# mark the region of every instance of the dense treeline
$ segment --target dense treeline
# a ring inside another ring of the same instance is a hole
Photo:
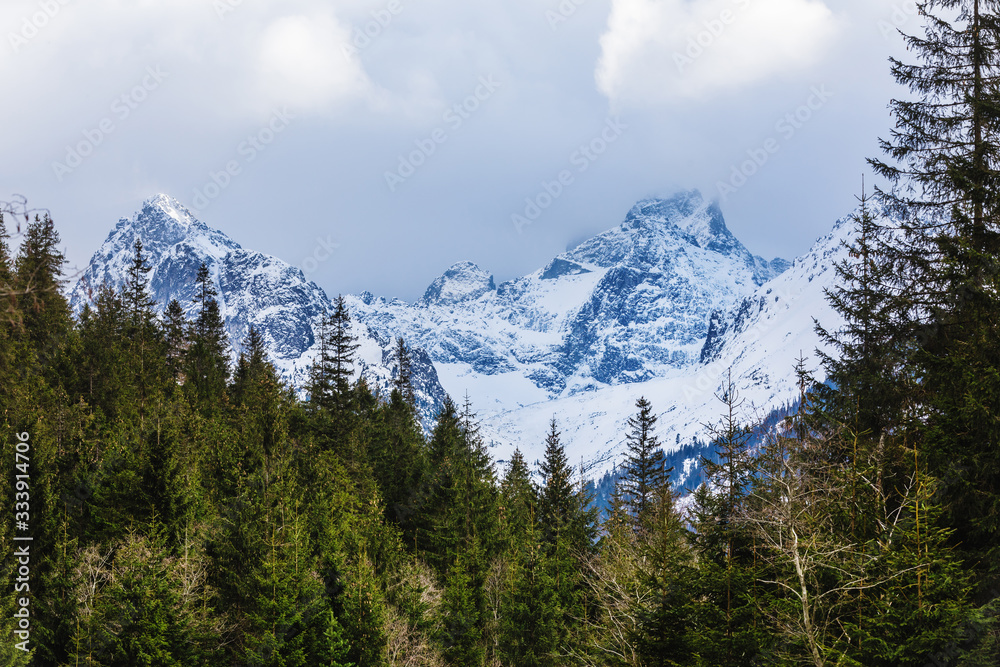
[[[847,323],[837,330],[818,329],[832,353],[822,358],[825,382],[816,383],[803,360],[795,370],[802,390],[796,411],[778,424],[755,424],[729,380],[719,389],[721,415],[696,488],[682,500],[657,437],[656,410],[643,397],[622,438],[627,454],[604,516],[598,516],[592,493],[570,466],[557,422],[552,421],[537,471],[517,452],[498,474],[487,453],[470,403],[447,402],[426,438],[415,413],[407,344],[397,341],[395,382],[387,396],[355,379],[350,315],[339,298],[320,331],[320,350],[303,400],[278,377],[255,330],[243,341],[227,341],[209,270],[201,269],[192,320],[176,301],[159,310],[149,297],[147,258],[138,239],[125,286],[103,287],[76,317],[62,295],[64,259],[50,218],[27,219],[16,255],[0,218],[0,510],[2,664],[49,666],[187,665],[721,666],[786,665],[924,666],[1000,664],[1000,394],[1000,74],[1000,25],[991,0],[926,2],[927,37],[909,39],[922,65],[894,64],[894,74],[921,99],[893,104],[898,130],[884,146],[890,161],[872,163],[894,186],[877,194],[883,218],[863,194],[849,254],[828,297]],[[958,17],[953,25],[932,15],[940,7]],[[14,548],[30,550],[26,576]],[[31,640],[19,647],[25,612]],[[30,464],[15,458],[27,441]]]
[[[728,381],[720,394],[724,416],[711,430],[713,454],[702,461],[704,482],[680,504],[658,439],[654,407],[642,398],[623,438],[627,452],[606,515],[599,521],[591,489],[573,472],[555,420],[550,426],[542,462],[534,474],[518,451],[498,479],[469,406],[446,402],[429,437],[424,437],[414,405],[407,344],[397,341],[395,382],[388,396],[377,395],[354,375],[350,316],[340,298],[325,322],[305,401],[280,381],[255,329],[242,342],[234,369],[210,273],[203,266],[192,321],[175,301],[158,317],[148,293],[149,264],[139,240],[124,287],[102,288],[75,319],[60,291],[63,259],[52,220],[38,217],[27,225],[17,257],[0,247],[5,314],[0,326],[4,508],[16,508],[15,443],[30,442],[30,653],[17,648],[17,560],[5,558],[3,608],[4,664],[67,665],[821,665],[996,664],[994,536],[961,511],[963,502],[989,503],[967,478],[989,474],[989,462],[955,446],[944,469],[930,456],[939,426],[915,413],[917,381],[909,358],[921,352],[912,340],[903,348],[883,337],[875,311],[886,298],[873,256],[878,228],[864,203],[851,261],[840,267],[844,286],[829,295],[848,319],[846,330],[826,335],[841,354],[826,361],[834,383],[816,386],[800,366],[802,396],[798,413],[762,431],[746,424],[737,389]],[[15,524],[0,521],[0,545],[12,555]]]

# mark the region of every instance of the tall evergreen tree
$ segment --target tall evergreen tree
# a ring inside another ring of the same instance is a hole
[[[897,124],[892,139],[881,144],[890,162],[872,159],[873,166],[895,186],[881,197],[902,219],[906,239],[893,258],[907,287],[898,294],[910,324],[902,331],[912,339],[916,396],[919,413],[926,416],[917,427],[916,450],[927,462],[931,473],[946,479],[957,468],[970,471],[963,483],[950,485],[945,494],[945,518],[961,536],[962,548],[983,577],[983,591],[1000,582],[1000,352],[1000,261],[1000,53],[1000,4],[995,0],[930,0],[920,6],[925,22],[925,36],[907,36],[907,46],[922,62],[912,65],[893,60],[895,80],[918,96],[916,100],[893,100],[890,105]]]
[[[319,322],[319,328],[316,337],[319,344],[319,348],[311,366],[308,384],[309,403],[312,410],[329,409],[331,405],[331,398],[333,390],[330,374],[330,356],[328,344],[328,316],[325,311]]]
[[[330,358],[330,375],[335,398],[335,408],[342,410],[346,407],[349,401],[349,395],[354,365],[354,355],[358,347],[356,339],[351,330],[351,319],[343,296],[339,295],[334,303],[334,310],[330,317],[328,335],[328,343]]]
[[[188,379],[195,397],[203,408],[210,411],[214,409],[223,401],[229,373],[228,353],[229,349],[227,335],[217,299],[218,293],[212,281],[210,272],[206,264],[202,263],[197,274],[197,291],[194,299],[199,308],[199,314],[195,321],[188,356]]]
[[[754,474],[752,454],[749,450],[754,429],[740,422],[740,413],[743,403],[731,379],[728,375],[721,393],[717,395],[725,410],[719,424],[707,426],[712,439],[713,457],[701,457],[706,480],[695,492],[691,509],[694,527],[690,540],[698,557],[697,575],[693,583],[698,599],[695,605],[701,622],[699,655],[703,663],[722,666],[753,665],[758,659],[759,643],[764,640],[763,623],[757,610],[763,606],[764,588],[756,580],[761,577],[755,540],[742,519],[748,510],[747,498]]]
[[[395,352],[397,366],[396,375],[394,379],[394,389],[399,393],[402,400],[413,407],[415,400],[414,389],[412,383],[412,359],[410,350],[402,337],[397,337]]]
[[[184,378],[184,359],[190,344],[191,324],[188,320],[181,305],[176,299],[172,299],[167,306],[164,316],[164,322],[163,326],[165,339],[167,367],[170,375],[175,382],[182,382]]]
[[[149,274],[152,269],[148,255],[144,253],[144,248],[141,239],[137,238],[133,245],[133,258],[129,266],[127,274],[127,281],[124,287],[124,297],[133,326],[138,328],[140,322],[147,320],[155,304],[155,300],[149,294]]]
[[[13,267],[9,244],[9,237],[2,212],[0,212],[0,330],[11,326],[19,319],[16,315],[15,304],[15,288],[13,282]]]
[[[76,394],[97,410],[110,421],[124,419],[133,413],[130,367],[125,361],[127,354],[125,327],[127,320],[126,309],[120,295],[106,285],[101,285],[95,296],[93,309],[87,304],[81,314],[79,330],[80,342],[79,380]]]
[[[163,338],[154,312],[155,302],[149,292],[149,274],[152,269],[148,257],[144,252],[141,240],[137,238],[133,246],[133,258],[128,270],[127,281],[122,294],[128,317],[125,333],[129,349],[128,362],[138,401],[138,412],[141,426],[145,418],[148,403],[153,395],[161,390],[165,374],[162,366]]]
[[[898,236],[876,219],[868,195],[863,192],[859,199],[860,207],[851,217],[855,227],[852,241],[844,243],[849,256],[835,265],[837,281],[834,287],[825,289],[826,300],[843,318],[844,326],[831,332],[818,322],[815,330],[834,353],[819,352],[828,381],[814,386],[811,398],[816,414],[815,427],[828,430],[847,428],[868,440],[876,440],[902,418],[906,397],[914,389],[907,386],[907,347],[900,338],[902,312],[898,312],[900,286],[898,273],[892,259]],[[839,453],[842,460],[854,457],[856,452]]]
[[[576,510],[576,494],[571,481],[572,469],[569,465],[564,446],[560,443],[560,434],[557,428],[556,420],[552,417],[549,433],[546,438],[545,454],[539,470],[543,480],[539,501],[539,520],[542,527],[544,541],[553,546],[567,532]]]
[[[61,370],[54,361],[59,355],[63,341],[70,327],[71,318],[68,304],[62,292],[65,281],[62,272],[66,260],[59,246],[60,238],[50,217],[46,214],[43,218],[37,215],[26,227],[15,265],[14,292],[17,299],[17,308],[24,325],[23,331],[35,357],[48,369],[52,385],[62,384],[62,379],[56,371]]]
[[[528,538],[529,529],[533,529],[538,520],[537,496],[525,458],[519,449],[515,449],[500,485],[501,510],[500,517],[501,530],[507,551],[515,551],[525,545]]]
[[[665,465],[665,457],[654,431],[657,419],[650,402],[641,396],[636,403],[637,413],[628,420],[629,432],[626,436],[626,455],[621,482],[624,498],[631,518],[636,529],[641,530],[643,524],[649,517],[660,489],[669,483],[669,478],[672,468],[667,469]]]
[[[747,656],[741,656],[742,660],[723,661],[718,654],[712,655],[710,640],[703,631],[709,628],[698,627],[699,613],[693,598],[701,592],[697,587],[697,577],[683,519],[676,508],[674,492],[668,483],[657,488],[644,532],[635,546],[637,553],[636,599],[632,611],[636,619],[635,641],[640,664],[661,667],[685,665],[757,665]]]
[[[6,230],[3,214],[0,212],[0,404],[9,405],[13,390],[14,372],[14,336],[21,317],[16,308],[15,290],[13,283],[12,261],[8,244],[9,237]]]
[[[273,368],[268,360],[264,339],[255,326],[251,325],[243,344],[234,375],[233,389],[234,401],[238,403],[244,398],[250,385],[260,382],[265,376],[273,373]]]
[[[561,613],[558,595],[558,586],[552,562],[547,556],[537,525],[533,522],[526,526],[525,540],[512,554],[510,582],[504,589],[499,633],[501,653],[507,660],[503,663],[527,667],[541,667],[559,664],[556,656],[559,648]]]

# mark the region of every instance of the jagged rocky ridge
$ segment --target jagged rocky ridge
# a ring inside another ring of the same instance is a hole
[[[282,376],[296,387],[303,387],[317,347],[316,335],[324,312],[332,308],[329,297],[317,284],[307,280],[301,270],[277,258],[242,248],[238,243],[194,217],[180,202],[162,193],[147,200],[133,217],[120,219],[71,292],[71,305],[76,312],[95,297],[98,288],[105,283],[118,288],[125,282],[135,240],[139,237],[151,259],[150,288],[160,313],[171,299],[177,298],[190,318],[194,316],[195,280],[200,263],[205,262],[220,293],[218,298],[235,359],[251,325],[261,332],[272,359]],[[386,391],[396,373],[393,337],[372,330],[363,323],[355,322],[354,331],[359,343],[357,371],[375,387]],[[424,415],[434,415],[442,404],[445,395],[428,354],[417,347],[413,351],[413,375],[418,406]]]
[[[571,456],[592,476],[609,471],[620,457],[625,424],[640,394],[652,400],[660,418],[659,433],[667,450],[688,451],[692,443],[704,442],[705,424],[716,421],[721,408],[715,396],[728,373],[743,393],[748,420],[793,403],[797,395],[792,369],[799,354],[809,357],[817,346],[813,317],[834,330],[841,321],[827,304],[822,291],[834,283],[833,263],[844,256],[842,244],[853,229],[846,218],[795,263],[754,257],[728,230],[719,207],[692,191],[664,200],[644,200],[635,205],[621,224],[565,252],[531,274],[496,285],[492,275],[471,262],[456,263],[428,286],[422,298],[411,304],[366,293],[346,297],[360,336],[359,368],[375,386],[386,387],[393,376],[392,341],[399,334],[414,348],[418,401],[427,426],[446,395],[471,395],[496,461],[504,462],[517,446],[533,461],[541,456],[549,418],[556,416]],[[220,290],[220,301],[232,341],[240,342],[252,323],[260,329],[282,374],[300,387],[315,349],[315,333],[321,313],[331,305],[324,291],[282,260],[247,250],[194,218],[181,204],[163,194],[146,201],[137,215],[119,222],[72,293],[74,307],[79,309],[100,282],[122,283],[135,237],[140,236],[153,258],[152,290],[161,306],[174,296],[191,310],[194,277],[201,260],[207,263]],[[681,481],[696,470],[694,457],[679,468]]]
[[[752,255],[727,229],[719,207],[692,190],[666,200],[644,200],[635,205],[621,225],[596,236],[553,259],[548,265],[529,275],[496,285],[491,275],[469,261],[454,265],[432,283],[421,300],[411,304],[362,294],[351,302],[353,312],[383,336],[395,331],[427,350],[436,364],[461,366],[481,375],[519,374],[550,398],[617,384],[642,382],[699,362],[712,312],[724,308],[782,272],[790,265],[783,259],[766,260]]]
[[[668,451],[706,441],[706,424],[717,422],[722,407],[716,396],[729,373],[743,395],[745,419],[762,418],[797,401],[793,367],[801,354],[816,368],[815,350],[819,345],[813,317],[832,330],[840,326],[840,317],[828,307],[823,291],[835,282],[834,262],[846,257],[842,245],[853,229],[847,217],[794,263],[755,257],[728,231],[719,207],[691,191],[669,199],[639,201],[621,224],[572,248],[532,274],[493,286],[492,275],[468,261],[452,267],[414,304],[363,294],[351,300],[352,311],[377,331],[395,331],[428,351],[448,392],[459,395],[468,391],[478,406],[496,460],[505,461],[517,446],[532,460],[541,457],[548,420],[555,415],[570,453],[591,476],[606,472],[620,459],[623,436],[636,399],[644,394],[657,408],[661,440]],[[681,482],[697,468],[696,455],[677,471]]]

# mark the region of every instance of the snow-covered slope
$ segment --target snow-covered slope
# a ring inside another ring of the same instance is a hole
[[[497,462],[506,461],[516,446],[532,461],[541,458],[549,418],[557,417],[571,459],[596,476],[611,469],[619,459],[627,421],[639,396],[650,398],[659,417],[659,434],[668,451],[706,436],[705,424],[716,422],[722,408],[715,396],[729,372],[744,398],[748,417],[767,414],[798,399],[793,367],[800,354],[815,363],[814,317],[832,330],[840,326],[840,317],[829,308],[822,291],[834,283],[833,263],[844,257],[842,243],[853,229],[846,218],[794,263],[755,257],[728,231],[720,209],[696,192],[683,192],[670,199],[639,201],[620,224],[555,257],[537,272],[497,285],[491,274],[470,261],[455,264],[434,280],[415,304],[378,298],[369,293],[346,297],[359,337],[361,371],[376,385],[385,387],[393,375],[392,340],[401,335],[414,350],[419,406],[428,425],[447,391],[456,398],[469,394]],[[99,284],[123,282],[135,238],[140,237],[153,258],[152,289],[160,306],[176,296],[190,310],[198,264],[206,261],[220,290],[220,301],[232,341],[238,346],[252,323],[261,330],[277,365],[288,379],[300,386],[315,349],[315,331],[321,313],[331,306],[326,294],[297,269],[276,258],[243,249],[228,237],[204,225],[173,199],[160,194],[148,200],[133,218],[119,222],[72,293],[74,307],[79,310]]]
[[[842,242],[853,228],[846,218],[794,263],[753,257],[726,228],[718,207],[691,191],[667,200],[646,200],[636,205],[620,225],[560,255],[539,271],[489,289],[493,278],[471,263],[454,266],[427,291],[440,284],[459,297],[443,303],[426,297],[414,304],[376,299],[368,293],[353,300],[351,309],[375,330],[395,331],[429,351],[447,392],[472,396],[497,461],[506,461],[517,446],[533,461],[541,457],[549,419],[556,416],[572,459],[595,475],[608,471],[620,459],[626,424],[640,395],[651,400],[659,416],[659,436],[668,450],[706,436],[705,424],[717,422],[722,407],[715,395],[729,372],[745,399],[746,417],[763,416],[798,399],[793,367],[800,354],[815,363],[814,317],[833,330],[841,323],[826,301],[822,291],[834,283],[833,263],[844,257]]]
[[[263,336],[273,361],[287,381],[302,387],[317,346],[316,333],[323,313],[331,309],[331,301],[321,288],[306,279],[301,270],[277,258],[245,249],[222,233],[197,220],[182,204],[163,193],[148,199],[132,218],[121,219],[97,252],[71,294],[71,305],[77,312],[96,296],[97,289],[105,283],[117,288],[125,282],[136,238],[141,239],[152,265],[150,289],[160,311],[175,297],[192,318],[194,311],[195,276],[202,261],[207,265],[220,294],[218,298],[235,357],[252,324]],[[387,387],[394,375],[393,338],[373,331],[361,323],[355,323],[354,332],[359,342],[357,370],[375,386]],[[445,398],[433,365],[425,352],[414,349],[414,377],[419,405],[425,414],[433,414]]]
[[[788,262],[755,257],[727,230],[718,205],[704,201],[698,192],[683,192],[671,199],[639,201],[621,224],[554,258],[548,265],[526,276],[496,286],[491,275],[469,261],[454,265],[429,286],[423,298],[413,304],[363,294],[350,301],[353,313],[384,336],[396,332],[427,351],[436,364],[454,366],[453,373],[492,377],[523,390],[520,402],[533,402],[613,385],[645,381],[698,363],[712,312],[730,305],[785,269]],[[492,401],[492,391],[480,400]]]
[[[659,418],[658,433],[668,452],[695,439],[707,441],[707,424],[717,424],[724,408],[716,396],[730,375],[743,401],[743,416],[749,423],[797,401],[799,392],[794,372],[797,358],[805,358],[808,368],[824,379],[814,351],[822,346],[815,332],[815,319],[830,330],[837,330],[844,322],[825,300],[824,289],[834,286],[834,264],[846,258],[843,242],[849,240],[854,229],[848,217],[838,221],[830,234],[819,239],[808,253],[797,259],[790,268],[725,309],[714,312],[700,362],[636,385],[621,384],[522,407],[498,410],[488,416],[485,430],[493,437],[496,459],[507,459],[515,446],[530,453],[529,461],[541,456],[548,420],[555,415],[575,456],[594,476],[606,472],[621,459],[626,421],[634,412],[634,401],[642,395],[651,401]],[[470,376],[454,377],[445,372],[441,379],[448,390]],[[488,390],[480,379],[481,390]]]

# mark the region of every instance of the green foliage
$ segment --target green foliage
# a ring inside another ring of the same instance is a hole
[[[904,233],[889,257],[900,278],[892,294],[900,312],[899,337],[910,352],[908,370],[916,379],[913,412],[927,417],[914,423],[910,441],[916,442],[931,473],[945,479],[958,470],[967,471],[961,484],[950,484],[941,497],[946,521],[961,537],[957,540],[968,563],[982,574],[980,593],[1000,583],[1000,436],[1000,339],[996,315],[1000,307],[1000,141],[997,129],[1000,125],[1000,5],[993,0],[953,0],[926,3],[924,35],[907,37],[908,45],[920,60],[916,65],[893,61],[893,74],[898,82],[918,97],[890,103],[897,125],[892,141],[882,142],[889,161],[871,160],[877,171],[891,180],[894,189],[881,198],[900,215]]]
[[[993,591],[1000,518],[999,374],[994,227],[990,143],[973,141],[970,155],[919,164],[932,190],[960,195],[940,235],[910,219],[911,246],[897,245],[862,202],[851,260],[837,267],[842,285],[827,295],[848,326],[822,335],[836,353],[824,358],[830,386],[812,385],[802,361],[796,371],[803,393],[801,411],[755,448],[732,382],[723,387],[724,416],[713,430],[714,456],[703,461],[706,481],[679,511],[648,400],[640,399],[626,435],[628,456],[606,520],[599,527],[589,486],[574,474],[556,423],[551,422],[536,486],[521,451],[517,450],[499,483],[468,399],[460,410],[449,398],[425,440],[414,403],[411,351],[397,339],[395,384],[387,398],[352,376],[356,346],[343,297],[325,322],[307,401],[300,401],[267,359],[265,340],[251,327],[230,378],[228,341],[208,266],[200,266],[194,323],[174,300],[158,318],[148,290],[149,263],[139,240],[122,290],[100,285],[74,322],[63,295],[58,237],[48,217],[30,221],[17,259],[11,261],[0,217],[0,454],[12,461],[14,433],[30,432],[31,466],[33,653],[0,646],[0,661],[13,665],[247,665],[359,667],[390,665],[680,665],[684,666],[994,664],[999,643]],[[0,631],[12,631],[14,566],[0,563]],[[966,99],[972,125],[993,132],[990,89]],[[992,31],[979,46],[932,20],[930,36],[973,54],[996,35]],[[957,2],[963,20],[993,31],[996,21]],[[14,505],[13,476],[0,474],[0,508]],[[905,133],[895,157],[906,162],[922,151]],[[13,527],[0,523],[0,548],[10,550]],[[927,71],[897,69],[926,83]],[[925,311],[902,296],[927,297]],[[940,205],[932,196],[914,210]]]
[[[539,667],[558,664],[556,657],[559,646],[562,617],[558,592],[557,574],[552,559],[548,557],[536,528],[532,526],[528,534],[528,541],[515,551],[511,571],[504,585],[501,607],[501,622],[499,633],[501,652],[505,659],[505,664]]]
[[[476,667],[483,664],[486,649],[482,644],[482,590],[477,584],[482,555],[477,541],[473,540],[464,551],[460,552],[449,569],[445,581],[445,590],[441,607],[443,621],[439,640],[443,647],[444,657],[451,666]]]
[[[630,418],[628,422],[629,432],[626,436],[626,455],[621,482],[622,495],[630,517],[636,530],[643,530],[643,525],[650,517],[655,500],[661,490],[669,481],[669,475],[672,470],[665,467],[665,457],[654,431],[657,419],[648,400],[642,397],[636,401],[637,414]]]
[[[207,415],[215,411],[225,402],[225,390],[229,375],[228,355],[229,344],[217,297],[218,293],[212,281],[208,267],[203,262],[198,271],[195,301],[199,309],[190,337],[191,342],[186,357],[186,386],[189,390],[190,399]]]

